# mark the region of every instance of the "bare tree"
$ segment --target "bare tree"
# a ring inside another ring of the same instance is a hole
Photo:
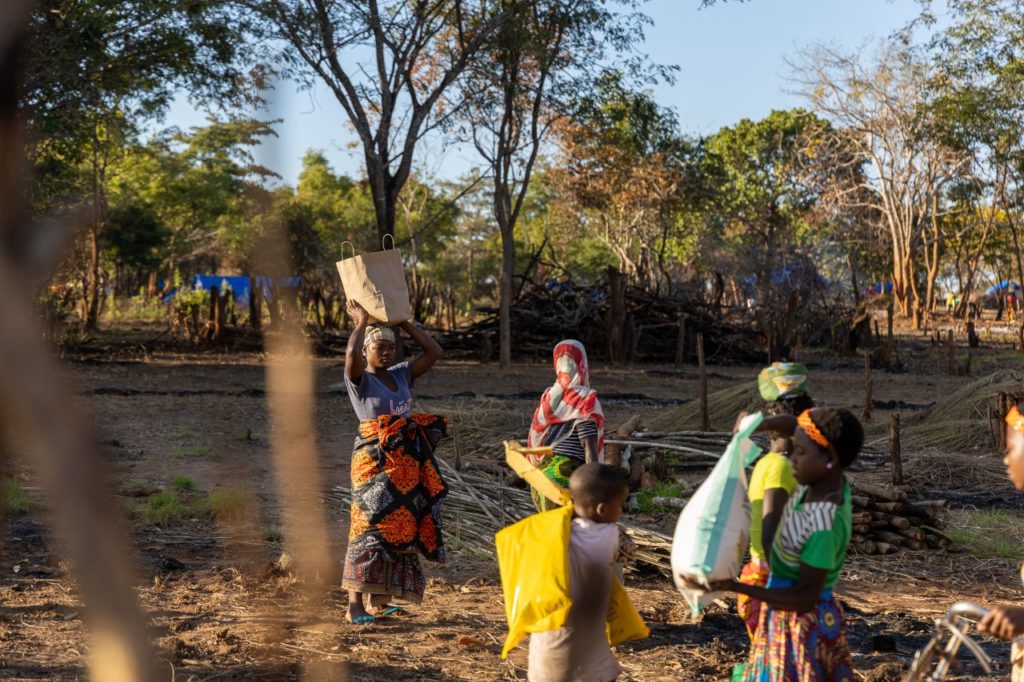
[[[832,120],[854,146],[861,161],[868,166],[867,172],[855,176],[870,192],[848,192],[851,207],[877,209],[883,218],[892,251],[893,296],[902,316],[913,318],[918,327],[931,294],[921,292],[918,282],[919,262],[928,246],[927,289],[934,293],[934,279],[937,274],[937,254],[942,194],[949,183],[962,173],[970,162],[964,155],[936,141],[929,133],[929,65],[904,46],[888,43],[869,61],[819,45],[804,52],[797,68],[803,92],[816,110]]]
[[[327,85],[345,112],[361,143],[380,237],[394,233],[397,199],[411,172],[416,145],[427,133],[450,120],[454,107],[450,101],[440,108],[443,96],[463,73],[477,53],[506,19],[506,10],[495,0],[283,0],[235,0],[262,20],[269,35],[284,42],[283,63],[309,85],[319,81]]]
[[[550,130],[559,121],[581,109],[608,52],[624,53],[643,38],[643,24],[649,20],[641,14],[615,11],[614,4],[588,0],[500,0],[506,18],[479,59],[470,66],[463,89],[467,96],[465,112],[474,145],[489,167],[493,186],[493,211],[502,241],[502,269],[499,281],[499,338],[501,367],[511,366],[511,311],[515,265],[515,232],[529,189],[533,169]],[[645,70],[645,58],[633,56],[617,61],[624,73],[639,74]]]

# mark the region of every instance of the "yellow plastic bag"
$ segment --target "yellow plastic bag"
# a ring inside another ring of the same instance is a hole
[[[614,646],[632,640],[644,639],[649,636],[650,632],[629,597],[624,587],[619,581],[617,577],[613,577],[611,594],[608,609],[606,630],[610,645]]]
[[[506,617],[509,629],[502,652],[502,659],[519,643],[525,634],[559,629],[565,624],[572,604],[569,589],[569,543],[573,506],[564,507],[533,515],[496,533],[497,556],[502,583]],[[647,638],[649,631],[618,579],[613,578],[606,628],[610,644],[614,646],[629,640]]]
[[[509,629],[501,655],[503,660],[527,633],[555,630],[563,626],[570,610],[568,546],[573,507],[567,506],[531,516],[499,531],[495,537],[507,621]]]

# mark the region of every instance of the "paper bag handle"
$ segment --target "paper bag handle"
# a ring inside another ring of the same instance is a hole
[[[386,243],[387,239],[390,238],[392,246],[391,247],[393,250],[396,246],[395,241],[393,234],[387,233],[382,238],[381,242],[382,250],[388,250]]]
[[[346,240],[342,242],[341,248],[341,252],[342,260],[345,260],[344,250],[346,244],[351,248],[352,252],[352,257],[356,256],[355,255],[355,249],[353,243],[350,241]]]

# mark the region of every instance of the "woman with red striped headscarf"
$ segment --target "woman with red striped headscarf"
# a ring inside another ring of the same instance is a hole
[[[585,462],[603,462],[604,434],[604,416],[596,391],[590,387],[589,368],[584,345],[577,340],[563,340],[555,346],[553,356],[556,379],[554,385],[546,389],[534,414],[528,438],[529,447],[552,446],[552,453],[542,458],[531,458],[545,475],[561,486],[568,487],[568,480],[574,470]],[[541,512],[554,505],[537,491],[532,490],[534,503]]]

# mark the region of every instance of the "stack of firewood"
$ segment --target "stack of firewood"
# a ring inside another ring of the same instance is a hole
[[[946,500],[911,501],[906,490],[888,488],[856,480],[850,480],[853,489],[852,544],[859,553],[869,555],[885,555],[907,550],[945,549],[952,541],[942,533],[946,525],[944,517]]]

